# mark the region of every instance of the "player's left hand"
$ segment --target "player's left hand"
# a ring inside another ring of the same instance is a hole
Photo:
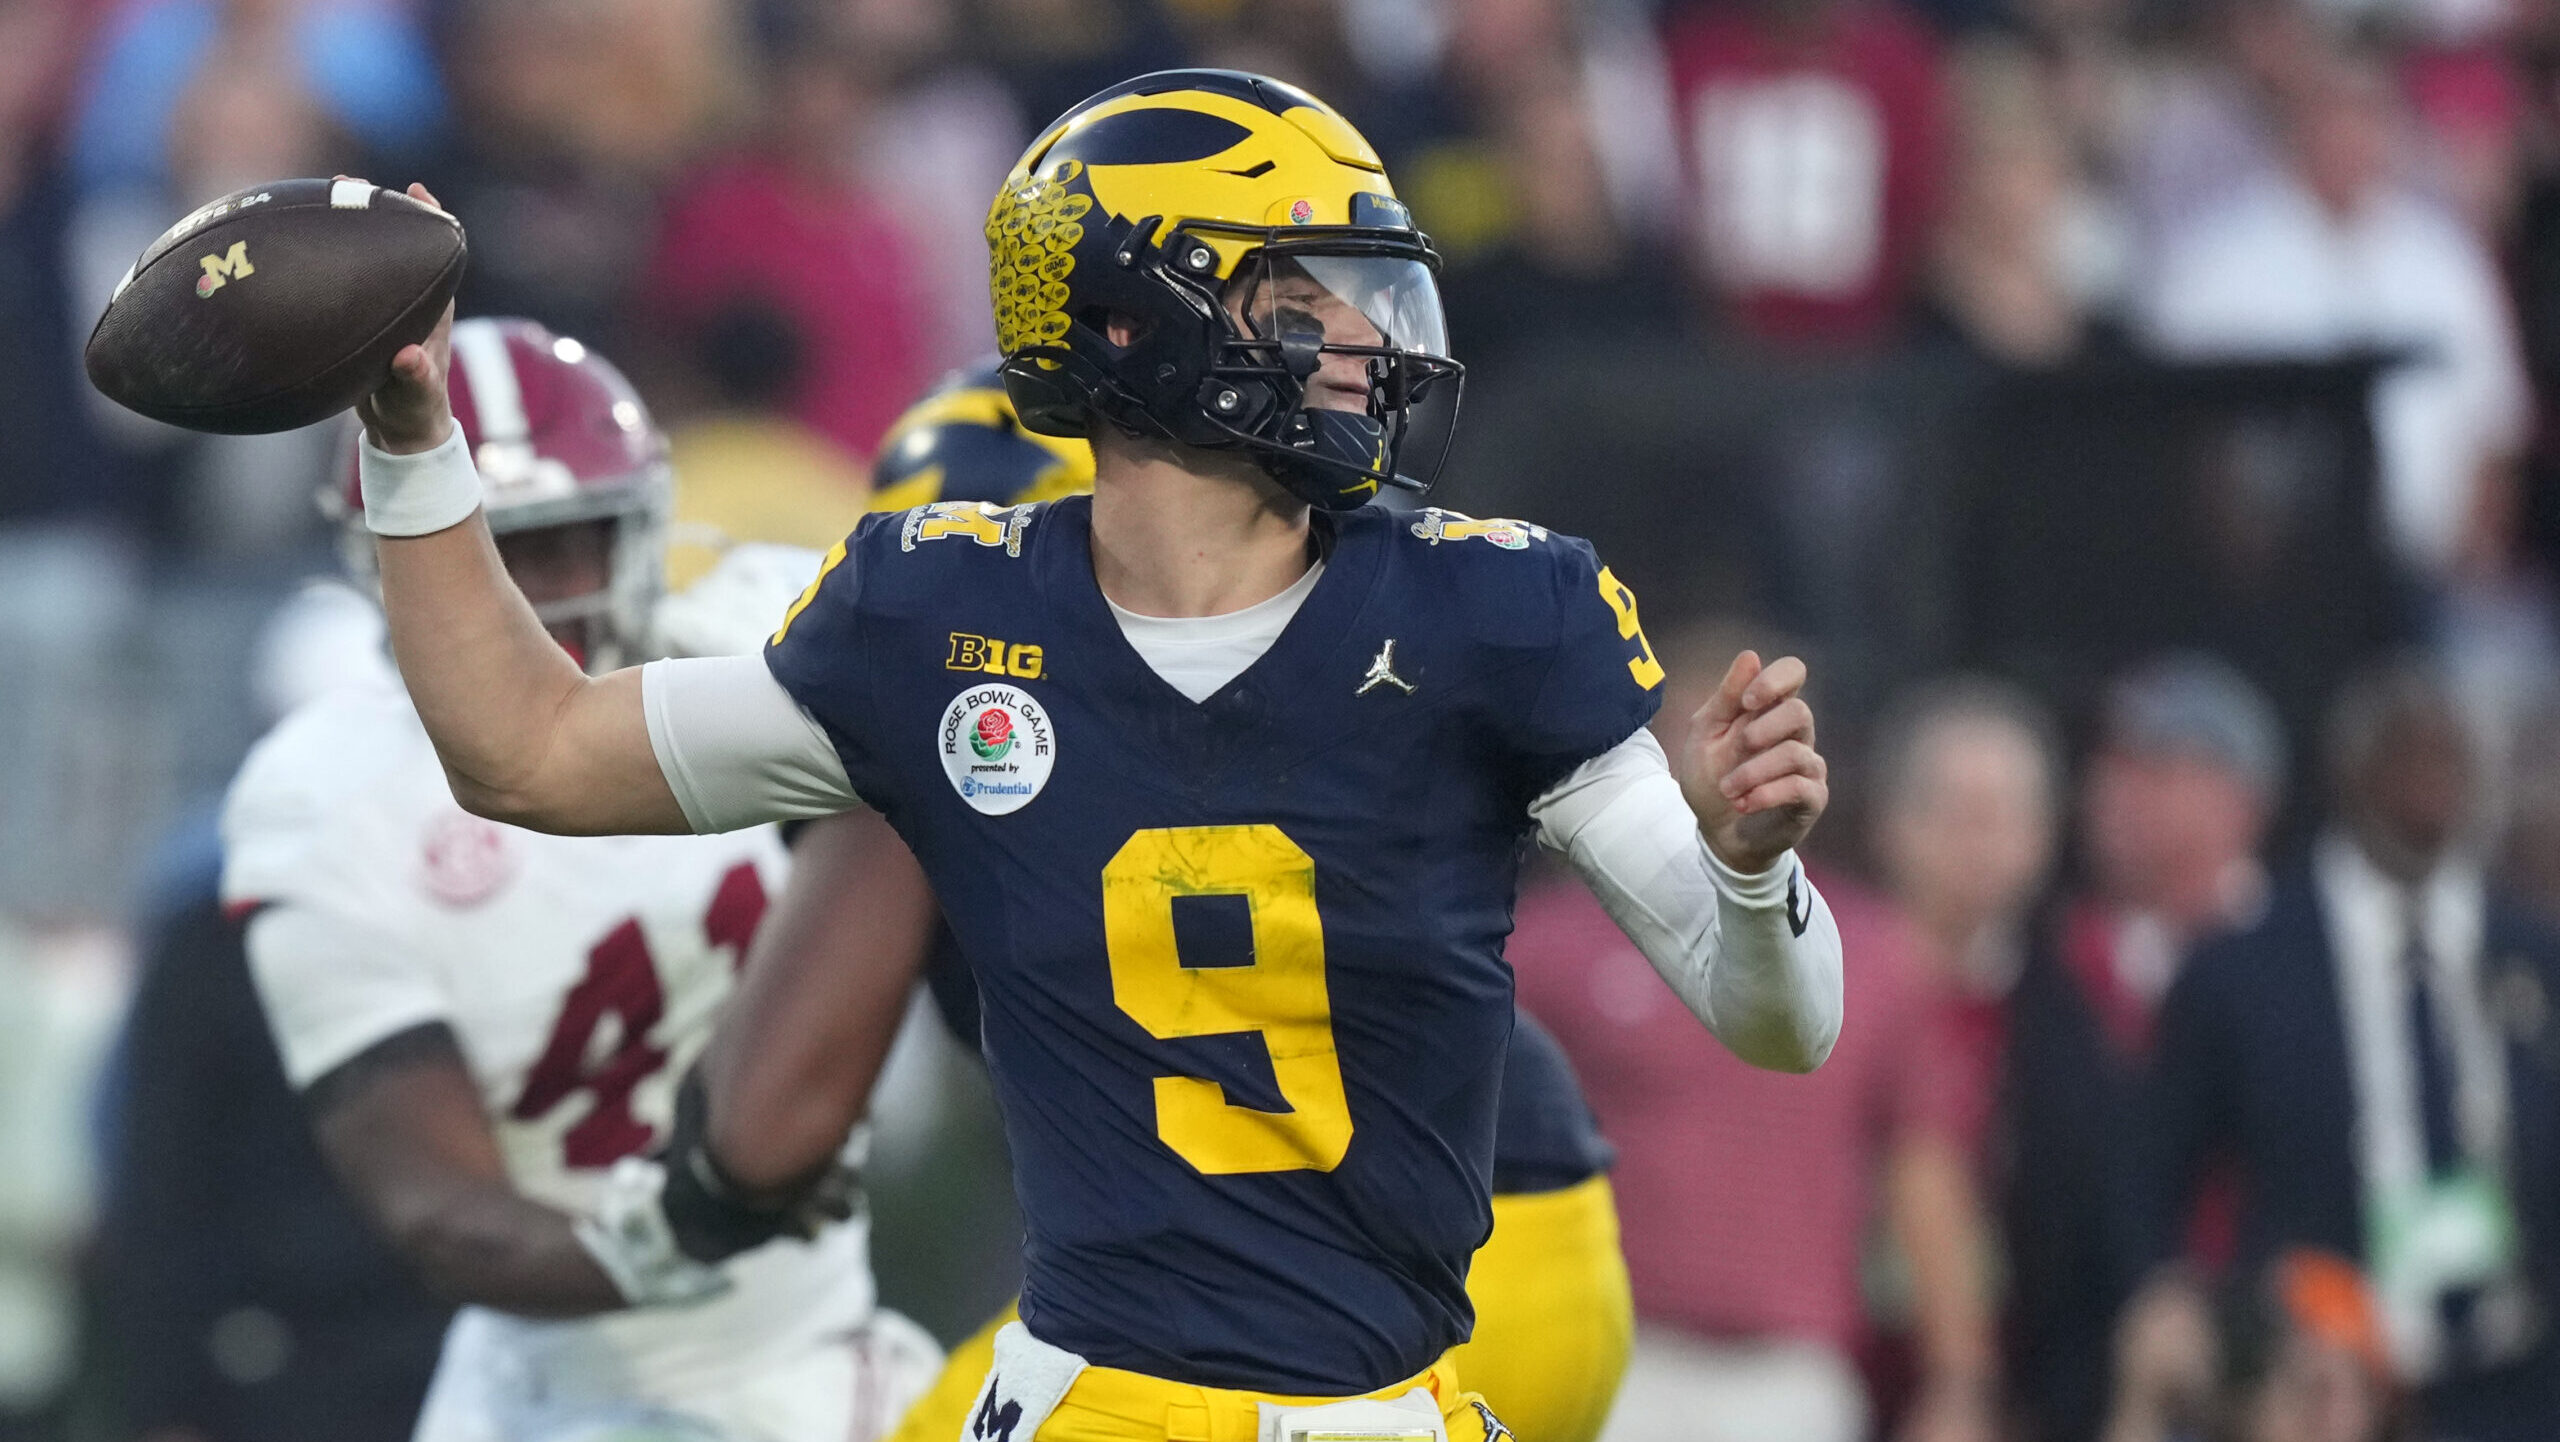
[[[1803,662],[1791,655],[1764,666],[1756,651],[1745,650],[1735,658],[1714,694],[1695,714],[1678,765],[1679,779],[1707,843],[1728,866],[1747,875],[1763,872],[1805,837],[1828,804],[1827,763],[1816,749],[1813,713],[1800,694],[1808,673]]]

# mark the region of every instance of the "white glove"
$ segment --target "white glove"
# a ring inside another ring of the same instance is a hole
[[[721,1269],[696,1261],[680,1252],[661,1203],[666,1173],[659,1162],[641,1157],[624,1157],[611,1168],[595,1213],[574,1222],[575,1236],[632,1306],[693,1304],[721,1295],[733,1284]]]

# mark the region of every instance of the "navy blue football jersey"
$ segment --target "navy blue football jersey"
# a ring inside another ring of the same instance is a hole
[[[1313,518],[1326,569],[1272,649],[1207,701],[1194,704],[1155,674],[1121,634],[1091,571],[1088,498],[1003,509],[950,502],[867,518],[788,617],[766,653],[774,675],[834,740],[855,789],[902,833],[924,867],[981,985],[983,1045],[1006,1121],[1026,1228],[1022,1317],[1035,1335],[1099,1364],[1202,1385],[1302,1394],[1362,1392],[1414,1375],[1469,1334],[1466,1264],[1488,1233],[1493,1137],[1514,999],[1503,952],[1531,799],[1650,719],[1661,677],[1628,595],[1582,542],[1516,523],[1370,509]]]
[[[1491,1184],[1496,1195],[1552,1192],[1580,1183],[1614,1165],[1615,1151],[1604,1138],[1562,1047],[1526,1012],[1517,1012],[1504,1064],[1494,1143]],[[946,922],[937,931],[923,974],[938,1015],[954,1039],[975,1054],[981,1045],[980,999],[974,978]]]

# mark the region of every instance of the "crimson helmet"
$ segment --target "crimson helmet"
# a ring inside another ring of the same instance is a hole
[[[448,396],[482,480],[484,511],[495,534],[598,521],[613,523],[609,578],[603,590],[537,606],[545,626],[582,628],[581,660],[596,674],[646,658],[654,610],[664,590],[664,558],[673,493],[668,443],[629,383],[615,367],[574,339],[559,337],[531,320],[474,318],[454,324]],[[342,547],[351,572],[368,584],[376,580],[374,549],[363,523],[351,438],[345,478],[323,496],[323,508],[341,521]]]

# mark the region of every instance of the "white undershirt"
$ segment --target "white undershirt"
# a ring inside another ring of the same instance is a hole
[[[1791,851],[1757,876],[1735,872],[1708,848],[1659,742],[1640,727],[1617,746],[1587,762],[1529,805],[1541,844],[1565,856],[1614,920],[1700,1020],[1738,1057],[1766,1068],[1806,1071],[1828,1056],[1843,1014],[1842,951],[1836,924]],[[696,832],[726,831],[761,822],[828,815],[862,805],[825,730],[775,680],[761,655],[657,660],[643,670],[643,705],[653,750],[690,824]],[[1110,606],[1126,639],[1157,674],[1195,703],[1213,694],[1267,652],[1321,577],[1321,562],[1287,590],[1245,610],[1204,618],[1155,618]]]
[[[1298,580],[1278,594],[1244,609],[1210,617],[1166,618],[1139,615],[1104,597],[1125,638],[1154,672],[1193,702],[1203,702],[1248,668],[1273,646],[1324,572],[1324,562],[1318,561]]]

